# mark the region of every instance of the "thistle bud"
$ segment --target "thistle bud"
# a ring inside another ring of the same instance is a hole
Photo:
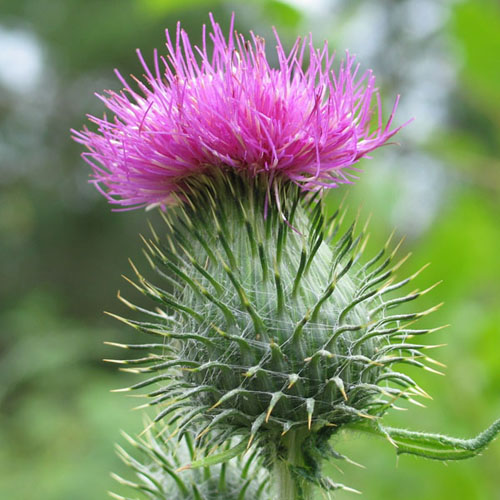
[[[165,213],[166,231],[145,241],[147,257],[158,277],[149,281],[136,270],[136,288],[156,302],[159,308],[143,312],[149,316],[148,321],[125,320],[140,331],[160,339],[147,356],[122,362],[133,366],[127,370],[147,376],[132,389],[151,387],[149,405],[159,407],[155,421],[164,419],[180,433],[195,429],[198,440],[210,433],[212,443],[222,443],[229,436],[238,435],[262,448],[265,456],[287,454],[291,434],[303,449],[311,449],[307,458],[309,470],[319,470],[320,456],[316,451],[343,425],[381,416],[398,400],[425,397],[427,393],[398,367],[407,364],[430,370],[419,337],[430,330],[410,328],[409,324],[433,310],[399,314],[392,309],[419,297],[419,292],[396,295],[412,278],[395,279],[395,272],[403,260],[395,260],[396,249],[388,243],[373,259],[361,260],[366,234],[355,222],[346,228],[340,210],[327,217],[321,199],[304,200],[298,187],[286,185],[278,191],[279,203],[268,203],[265,184],[226,174],[205,179],[186,189],[178,206]],[[305,463],[293,464],[304,469]]]
[[[204,452],[196,447],[191,435],[187,433],[179,440],[168,439],[168,433],[157,433],[149,429],[144,437],[136,439],[124,434],[129,446],[134,451],[130,452],[117,445],[117,454],[128,469],[136,477],[129,479],[113,474],[115,480],[142,497],[153,500],[262,500],[268,498],[269,477],[261,463],[256,450],[246,456],[236,457],[225,463],[206,465],[200,465]],[[113,498],[120,500],[127,500],[127,497],[114,493],[110,493]],[[232,444],[230,440],[224,448],[230,448]]]

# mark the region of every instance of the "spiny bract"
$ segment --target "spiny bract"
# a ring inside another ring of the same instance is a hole
[[[112,475],[119,483],[133,490],[143,498],[154,500],[253,500],[268,499],[268,474],[261,464],[256,450],[243,457],[234,458],[226,463],[191,469],[187,473],[179,471],[184,465],[193,462],[203,456],[203,451],[196,447],[190,434],[186,432],[180,441],[165,437],[168,433],[157,433],[158,429],[149,429],[145,437],[136,440],[125,434],[125,438],[134,450],[132,455],[117,445],[117,453],[126,466],[136,475],[133,481],[114,474]],[[121,500],[133,500],[112,492],[111,497]],[[226,447],[232,446],[230,440]]]
[[[391,312],[394,307],[417,298],[423,291],[394,297],[392,293],[407,284],[412,278],[392,281],[400,262],[392,262],[398,246],[391,251],[388,244],[375,256],[363,265],[359,261],[366,238],[364,229],[357,234],[356,222],[344,232],[341,212],[326,217],[318,196],[305,202],[298,188],[287,183],[279,194],[282,205],[269,204],[266,218],[262,215],[270,194],[260,182],[226,174],[200,180],[182,195],[182,202],[163,216],[168,228],[166,235],[145,241],[148,259],[162,283],[151,283],[137,271],[137,289],[158,303],[156,311],[140,308],[123,299],[131,308],[149,315],[150,321],[123,320],[137,329],[160,340],[155,344],[122,346],[150,351],[145,357],[118,362],[133,365],[125,370],[152,375],[131,388],[136,389],[158,385],[149,395],[149,405],[160,407],[156,420],[166,417],[178,432],[195,428],[199,438],[209,431],[221,433],[211,440],[222,442],[229,435],[239,434],[266,447],[277,445],[288,432],[324,433],[326,439],[342,425],[382,415],[399,400],[428,395],[412,379],[395,367],[404,363],[431,370],[425,363],[433,361],[421,352],[429,346],[418,343],[418,337],[430,330],[411,328],[408,324],[434,310],[400,314]]]

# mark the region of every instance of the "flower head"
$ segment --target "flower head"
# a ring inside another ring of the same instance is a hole
[[[100,98],[114,115],[114,119],[89,117],[97,126],[97,131],[73,131],[74,139],[88,148],[83,157],[93,167],[93,181],[111,203],[127,207],[169,204],[190,178],[221,170],[233,171],[251,177],[263,176],[270,186],[276,181],[289,180],[309,191],[351,182],[355,163],[374,149],[382,145],[402,127],[390,128],[397,102],[386,125],[382,123],[380,101],[371,70],[361,74],[353,56],[347,55],[335,72],[326,42],[320,50],[313,47],[311,35],[302,40],[298,39],[287,54],[276,33],[278,68],[272,68],[266,57],[264,40],[251,33],[250,40],[234,32],[232,24],[227,40],[219,25],[211,18],[210,49],[205,28],[201,47],[192,46],[186,33],[178,26],[174,42],[166,30],[167,58],[161,57],[155,52],[153,70],[148,67],[139,50],[138,56],[145,69],[145,82],[137,81],[139,94],[116,72],[125,89],[118,93],[109,90]],[[374,112],[379,117],[376,126],[370,127]]]

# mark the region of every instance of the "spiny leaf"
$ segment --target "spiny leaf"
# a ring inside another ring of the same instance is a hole
[[[374,425],[360,424],[350,424],[345,428],[365,432],[385,438],[387,434],[393,441],[397,448],[397,454],[411,454],[425,458],[445,461],[450,460],[460,460],[470,458],[476,456],[488,446],[500,433],[500,418],[492,424],[484,431],[475,437],[470,439],[461,439],[438,434],[411,431],[389,427],[384,427],[379,424]]]

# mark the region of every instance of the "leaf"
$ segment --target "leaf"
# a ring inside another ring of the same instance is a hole
[[[184,470],[200,468],[201,467],[206,467],[226,462],[235,457],[239,455],[245,451],[247,447],[247,442],[244,440],[237,445],[221,453],[214,455],[210,455],[201,459],[193,461],[191,463],[181,467],[175,472],[180,472]]]
[[[397,449],[397,454],[410,454],[430,459],[439,460],[459,460],[471,458],[478,455],[482,451],[500,434],[500,418],[484,431],[475,437],[470,439],[464,439],[449,437],[444,435],[411,431],[389,427],[384,427],[377,423],[351,424],[345,428],[349,429],[366,432],[389,440]]]

